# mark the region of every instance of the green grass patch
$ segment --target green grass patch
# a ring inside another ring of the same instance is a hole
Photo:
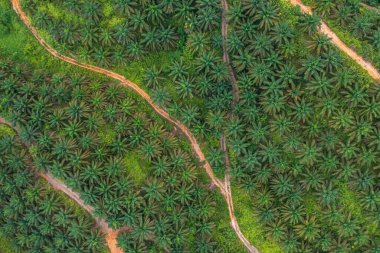
[[[255,208],[253,205],[252,199],[249,193],[237,187],[233,187],[236,183],[231,182],[232,187],[231,187],[233,199],[235,210],[235,214],[238,222],[243,233],[251,244],[258,248],[261,253],[277,253],[284,252],[278,244],[274,241],[266,237],[265,232],[257,217],[254,212]]]
[[[16,247],[12,244],[11,240],[10,240],[4,236],[0,233],[0,252],[3,253],[22,253],[22,251],[16,249]]]
[[[4,136],[9,136],[7,135],[14,136],[15,134],[15,133],[13,129],[6,125],[2,124],[0,124],[0,138]]]
[[[339,201],[342,205],[342,207],[350,213],[356,218],[360,220],[364,220],[363,211],[359,203],[360,203],[359,196],[349,188],[347,184],[341,184],[343,185],[339,185],[340,197]]]
[[[217,242],[221,252],[226,252],[245,253],[246,250],[232,229],[230,223],[230,219],[228,214],[228,210],[224,198],[218,193],[215,194],[216,204],[216,211],[213,216],[213,220],[215,224],[215,228],[212,234],[213,239]],[[240,223],[238,219],[239,225]]]
[[[106,126],[103,126],[99,129],[98,134],[99,139],[100,143],[107,144],[105,145],[110,145],[116,137],[117,135],[116,131],[110,126],[108,125],[104,125]]]
[[[149,164],[148,162],[141,159],[139,159],[139,155],[135,153],[131,152],[130,152],[126,154],[124,162],[126,167],[126,169],[130,177],[139,185],[143,184],[146,178],[147,178],[150,171],[149,168]]]

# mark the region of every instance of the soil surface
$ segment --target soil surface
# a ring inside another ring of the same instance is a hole
[[[376,12],[379,14],[380,14],[380,9],[376,7],[372,6],[369,5],[364,3],[360,3],[363,7]]]
[[[99,228],[106,236],[106,242],[109,249],[111,253],[123,253],[122,249],[117,246],[117,236],[121,231],[125,231],[129,229],[128,227],[124,227],[116,230],[110,228],[104,219],[99,219],[93,215],[94,209],[92,206],[85,204],[83,200],[80,198],[80,194],[74,191],[68,187],[65,183],[60,180],[56,178],[50,173],[40,173],[36,174],[45,180],[51,185],[53,189],[58,190],[62,192],[93,216],[96,221],[96,223]],[[14,126],[9,122],[0,116],[0,123],[8,126],[18,133],[19,133],[19,128],[16,126]],[[28,147],[27,145],[24,146]]]
[[[19,0],[11,0],[13,8],[19,16],[20,18],[40,44],[53,56],[73,65],[101,74],[119,81],[123,86],[131,89],[138,94],[162,117],[183,133],[190,143],[194,153],[196,154],[199,160],[213,184],[218,187],[219,191],[223,196],[227,204],[232,227],[238,237],[250,253],[258,253],[259,251],[253,246],[248,241],[241,231],[234,213],[234,210],[230,186],[226,185],[215,176],[211,167],[200,147],[195,137],[187,127],[183,123],[172,117],[161,107],[153,102],[150,96],[136,84],[121,75],[106,69],[82,63],[73,58],[61,54],[47,43],[42,37],[31,23],[29,19],[21,7]]]
[[[380,81],[380,73],[371,63],[367,61],[361,56],[348,46],[341,40],[339,38],[327,25],[325,22],[321,21],[321,26],[319,27],[319,31],[324,34],[330,38],[332,43],[342,51],[345,53],[364,69],[365,69],[372,78],[378,81]],[[304,5],[301,0],[290,0],[290,1],[293,5],[298,6],[300,7],[302,12],[305,13],[312,15],[313,13],[311,7]]]
[[[221,0],[222,10],[222,27],[223,49],[223,60],[227,66],[231,83],[232,87],[233,100],[233,104],[234,106],[238,103],[240,99],[240,95],[239,88],[237,82],[236,74],[231,64],[230,59],[228,52],[227,40],[228,38],[228,26],[227,15],[229,7],[227,1],[228,0]]]

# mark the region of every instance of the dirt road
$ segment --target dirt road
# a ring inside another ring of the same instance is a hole
[[[320,26],[319,31],[324,34],[330,38],[332,43],[342,51],[345,53],[364,69],[365,69],[372,78],[378,81],[380,81],[380,73],[370,62],[366,61],[363,57],[358,54],[352,49],[349,47],[342,41],[339,38],[327,25],[326,23],[322,21]],[[312,15],[313,13],[311,7],[304,5],[301,0],[290,0],[290,1],[293,5],[298,6],[300,7],[302,12],[305,13]]]
[[[85,209],[88,213],[92,215],[95,220],[97,225],[100,229],[106,236],[106,242],[109,249],[111,253],[123,253],[122,249],[117,246],[117,237],[120,231],[125,231],[129,228],[125,227],[118,229],[111,229],[108,225],[104,219],[99,219],[93,215],[94,209],[93,207],[86,204],[84,202],[80,197],[80,194],[72,190],[60,180],[55,178],[52,174],[48,173],[45,174],[40,172],[36,175],[46,180],[53,188],[53,189],[58,190],[62,192],[78,204],[81,208]],[[14,130],[19,135],[19,128],[16,126],[14,126],[9,122],[0,116],[0,123],[8,126]],[[27,147],[28,149],[28,145],[24,145]]]
[[[227,66],[231,83],[232,87],[233,100],[233,104],[234,106],[239,102],[240,98],[240,94],[236,76],[231,64],[227,46],[228,32],[228,26],[227,15],[229,7],[228,6],[227,0],[221,0],[222,12],[222,23],[223,53],[223,60]]]
[[[32,25],[29,19],[21,7],[19,0],[11,0],[13,8],[33,35],[46,50],[55,57],[74,65],[106,76],[118,80],[125,87],[130,88],[142,97],[160,116],[169,122],[183,133],[191,144],[193,151],[197,156],[199,160],[213,184],[217,186],[220,192],[223,196],[228,206],[231,223],[231,225],[238,237],[250,253],[258,253],[258,250],[251,245],[250,244],[241,231],[234,214],[233,204],[229,190],[229,187],[225,187],[223,183],[215,176],[211,167],[194,136],[184,124],[172,117],[162,108],[154,103],[150,96],[136,84],[127,79],[121,75],[105,69],[98,67],[81,63],[77,60],[61,54],[49,45]]]
[[[376,12],[376,13],[380,14],[380,9],[369,5],[364,3],[360,3],[363,7]]]

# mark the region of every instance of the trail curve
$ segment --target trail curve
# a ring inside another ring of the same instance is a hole
[[[11,0],[13,8],[20,18],[40,44],[52,55],[55,57],[73,65],[101,74],[119,81],[123,86],[131,89],[138,94],[162,117],[182,132],[190,143],[194,153],[196,154],[206,173],[209,177],[213,184],[217,186],[220,192],[226,201],[228,208],[231,222],[231,226],[240,240],[249,252],[254,253],[260,252],[253,246],[249,242],[240,229],[236,217],[235,218],[233,203],[231,197],[231,192],[228,192],[229,188],[223,184],[223,182],[216,178],[210,165],[196,140],[195,136],[191,132],[183,123],[172,117],[161,107],[155,104],[148,94],[136,84],[121,75],[106,69],[82,63],[77,60],[61,54],[47,43],[32,24],[20,5],[20,0]]]
[[[343,42],[328,26],[323,20],[321,20],[321,24],[319,28],[319,32],[325,35],[330,38],[332,43],[351,58],[365,70],[366,70],[371,77],[377,81],[380,81],[380,72],[371,63],[367,61],[361,56]],[[290,1],[294,6],[298,6],[300,7],[302,12],[311,15],[313,14],[311,7],[304,5],[301,0],[290,0]]]
[[[380,9],[376,7],[372,6],[369,5],[364,3],[360,3],[362,7],[366,8],[366,9],[374,11],[378,14],[380,14]]]
[[[50,173],[44,173],[40,172],[36,175],[42,178],[50,184],[54,190],[58,190],[62,192],[71,199],[76,202],[79,206],[87,211],[95,220],[96,224],[100,229],[106,236],[105,239],[108,247],[111,253],[123,253],[122,249],[117,246],[117,236],[121,231],[125,231],[129,229],[128,227],[123,227],[119,229],[114,229],[110,228],[106,221],[98,218],[93,215],[94,211],[94,207],[86,204],[84,202],[80,197],[79,193],[75,192],[71,189],[64,183],[60,180],[56,178]],[[0,116],[0,124],[6,125],[11,128],[19,135],[20,131],[18,127],[13,125],[4,118]],[[27,144],[23,143],[26,148],[28,148]]]

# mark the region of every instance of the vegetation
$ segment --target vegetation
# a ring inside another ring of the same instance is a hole
[[[31,158],[27,151],[18,138],[14,136],[7,135],[0,138],[0,165],[2,169],[0,179],[0,204],[1,206],[0,227],[1,234],[6,238],[11,238],[11,244],[9,241],[3,244],[5,252],[12,252],[13,247],[25,252],[40,252],[43,250],[46,252],[100,252],[104,250],[104,240],[101,233],[95,228],[95,224],[91,217],[80,212],[71,207],[73,205],[66,205],[67,201],[62,197],[48,187],[46,183],[36,178],[35,171],[31,166]]]
[[[380,68],[380,17],[379,13],[373,10],[363,7],[360,1],[354,0],[335,1],[331,0],[320,1],[308,0],[307,2],[313,7],[314,11],[324,19],[335,31],[339,33],[340,38],[364,56],[378,68]],[[375,1],[368,1],[369,4],[375,5]]]
[[[241,96],[236,106],[232,106],[232,92],[228,67],[223,61],[220,2],[215,0],[173,1],[138,0],[92,1],[33,0],[24,2],[24,7],[37,27],[54,47],[81,60],[117,71],[145,88],[155,101],[190,127],[200,142],[215,172],[222,177],[226,166],[220,144],[222,133],[226,136],[233,179],[233,193],[238,222],[247,238],[263,252],[378,252],[380,243],[379,210],[380,88],[333,47],[328,38],[316,32],[322,16],[332,26],[341,21],[343,39],[354,38],[356,50],[369,45],[368,52],[358,51],[378,65],[378,50],[375,38],[378,16],[363,14],[358,1],[319,1],[313,5],[318,16],[304,15],[284,1],[232,1],[228,13],[228,51]],[[98,216],[106,219],[113,227],[130,226],[134,229],[120,234],[119,244],[127,252],[165,251],[204,252],[240,252],[222,210],[220,196],[212,193],[197,173],[199,166],[176,131],[153,115],[152,111],[131,93],[108,81],[81,74],[40,73],[11,62],[3,61],[0,74],[0,93],[5,94],[1,108],[7,117],[22,128],[22,140],[36,147],[35,159],[37,167],[43,171],[50,171],[65,181],[95,208]],[[323,11],[322,2],[330,8]]]

